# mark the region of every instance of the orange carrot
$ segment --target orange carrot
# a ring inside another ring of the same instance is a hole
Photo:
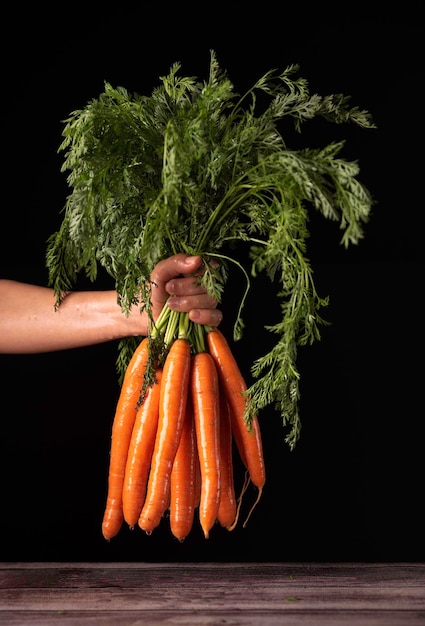
[[[197,444],[201,474],[201,489],[199,509],[199,517],[205,538],[209,538],[209,532],[217,518],[220,496],[220,475],[219,400],[218,377],[214,361],[208,352],[201,352],[194,355],[192,359],[191,380],[191,394],[193,405]]]
[[[221,482],[220,495],[220,499],[217,518],[222,527],[229,528],[235,520],[236,514],[236,501],[234,483],[232,445],[233,441],[229,406],[225,395],[220,390],[220,478]]]
[[[199,457],[198,451],[196,445],[195,466],[195,500],[194,505],[196,510],[200,506],[201,483],[201,475]],[[195,438],[196,436],[196,430],[195,432]]]
[[[194,422],[193,418],[193,426],[195,437],[195,461],[194,459],[195,466],[194,471],[195,469],[194,476],[194,505],[195,511],[199,507],[200,503],[201,485],[201,474],[199,456],[197,447],[196,436],[196,431]],[[193,405],[192,407],[192,413],[193,411]],[[191,395],[189,392],[189,396]],[[190,400],[192,402],[191,397]]]
[[[140,343],[134,352],[126,370],[115,413],[112,429],[107,498],[102,524],[102,532],[105,539],[109,540],[117,534],[122,526],[123,518],[122,489],[123,485],[129,445],[137,410],[149,353],[148,348],[148,338],[146,337]]]
[[[186,538],[192,528],[195,509],[196,487],[196,465],[198,462],[195,427],[194,423],[192,402],[189,395],[184,423],[180,441],[174,461],[171,473],[170,484],[170,526],[172,534],[181,542]]]
[[[186,411],[189,383],[191,350],[189,340],[179,337],[172,343],[164,363],[160,394],[158,427],[152,459],[145,501],[138,522],[139,526],[149,534],[158,526],[165,511],[168,508],[171,470],[180,440]]]
[[[246,383],[228,343],[222,332],[216,327],[206,334],[209,351],[215,362],[219,376],[221,385],[231,409],[232,425],[233,434],[242,459],[248,470],[251,481],[260,490],[260,496],[266,480],[261,434],[257,416],[253,417],[250,429],[246,424],[244,415],[247,399],[244,393],[247,389]]]
[[[155,380],[147,389],[142,402],[137,411],[130,442],[125,472],[122,495],[123,501],[123,512],[125,520],[132,529],[137,522],[145,500],[147,484],[159,418],[159,402],[162,374],[162,370],[158,369],[155,373]]]

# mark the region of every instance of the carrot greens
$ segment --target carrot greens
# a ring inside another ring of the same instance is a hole
[[[324,96],[310,93],[307,81],[298,76],[299,67],[293,64],[282,71],[271,70],[257,80],[246,93],[238,95],[226,72],[220,68],[215,52],[211,50],[208,80],[180,75],[181,64],[175,63],[149,96],[129,93],[125,88],[104,83],[104,91],[83,108],[72,112],[65,122],[60,150],[65,154],[62,170],[68,173],[69,192],[60,229],[49,238],[46,258],[50,283],[54,287],[58,306],[65,292],[73,287],[82,269],[90,280],[95,280],[100,266],[114,279],[122,310],[127,313],[132,303],[139,302],[150,312],[150,273],[158,260],[181,251],[203,256],[206,270],[201,280],[220,303],[230,267],[235,263],[242,271],[249,290],[251,278],[263,273],[278,285],[280,320],[266,328],[277,337],[271,350],[252,364],[253,385],[248,389],[247,420],[270,404],[277,406],[288,433],[285,440],[293,449],[301,431],[298,406],[300,373],[297,368],[297,346],[309,344],[320,338],[321,311],[328,301],[317,293],[307,252],[309,213],[315,211],[340,224],[342,246],[359,243],[372,206],[371,195],[358,179],[359,165],[342,157],[343,140],[320,148],[290,149],[283,135],[285,122],[299,134],[305,123],[316,117],[338,124],[353,123],[364,129],[375,128],[369,112],[350,105],[350,98],[340,94]],[[118,368],[122,376],[135,346],[133,337],[119,343]],[[244,328],[243,301],[237,312],[233,338],[240,339]],[[242,267],[239,250],[248,251],[249,267]],[[210,261],[218,260],[218,269]]]

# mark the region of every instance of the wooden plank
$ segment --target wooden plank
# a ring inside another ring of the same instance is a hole
[[[379,613],[366,611],[344,612],[337,611],[321,612],[314,611],[292,612],[259,611],[238,613],[223,610],[212,613],[207,610],[194,612],[152,611],[77,611],[56,613],[47,611],[28,612],[28,611],[0,612],[0,623],[12,626],[170,626],[282,626],[424,626],[424,615],[419,615],[415,612],[403,611],[402,613],[388,611]]]
[[[225,606],[237,612],[257,610],[266,611],[272,609],[276,611],[285,611],[289,604],[293,610],[336,610],[352,611],[360,609],[379,611],[390,610],[402,610],[407,607],[412,610],[425,610],[423,589],[416,588],[390,587],[353,589],[349,587],[293,585],[275,585],[271,587],[255,584],[255,589],[250,585],[242,584],[232,587],[226,583],[194,584],[180,584],[176,582],[168,589],[163,585],[154,589],[108,587],[95,589],[59,589],[49,588],[47,593],[45,588],[14,590],[12,597],[9,591],[0,591],[0,602],[1,610],[12,610],[18,606],[20,610],[39,610],[46,609],[55,611],[90,610],[101,610],[105,607],[116,610],[167,610],[184,611],[188,609],[199,611],[207,607],[211,611],[219,611]]]
[[[132,624],[247,624],[265,625],[284,624],[335,624],[340,623],[367,626],[425,624],[425,564],[414,563],[376,564],[339,563],[335,564],[295,563],[165,563],[161,564],[137,563],[45,563],[0,563],[0,622],[11,624],[39,623],[48,626],[55,624]]]

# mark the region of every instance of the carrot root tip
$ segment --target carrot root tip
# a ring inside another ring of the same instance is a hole
[[[250,517],[258,503],[262,495],[262,488],[259,488],[258,494],[256,499],[247,516],[243,524],[243,528],[245,528],[248,522]]]

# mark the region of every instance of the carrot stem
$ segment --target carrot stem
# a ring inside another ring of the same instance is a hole
[[[157,319],[153,324],[150,330],[150,336],[153,338],[157,337],[166,327],[170,316],[171,310],[168,305],[168,299],[162,309]]]
[[[193,348],[195,353],[203,352],[206,350],[205,343],[205,328],[199,324],[192,324],[193,332],[191,337],[192,341]]]
[[[189,330],[189,325],[190,319],[189,321],[188,313],[180,313],[179,315],[178,332],[178,337],[181,339],[186,339],[188,338]]]
[[[170,310],[169,316],[165,332],[164,339],[165,346],[168,348],[170,347],[175,337],[176,332],[179,326],[180,319],[180,315],[178,312]]]

